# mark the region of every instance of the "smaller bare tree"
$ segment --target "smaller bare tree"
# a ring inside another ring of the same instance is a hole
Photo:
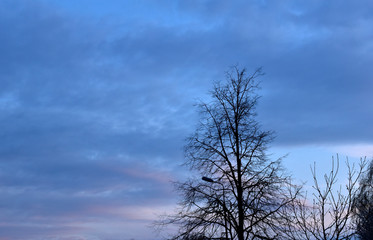
[[[325,240],[336,239],[340,240],[345,239],[352,239],[355,234],[355,228],[352,220],[353,214],[353,205],[354,197],[358,190],[358,181],[366,166],[366,159],[361,157],[358,168],[354,163],[352,166],[346,158],[346,165],[348,170],[346,183],[343,189],[341,184],[338,188],[338,181],[337,177],[339,169],[339,160],[338,155],[336,161],[332,158],[332,169],[328,174],[324,174],[324,180],[321,184],[316,173],[316,163],[311,169],[313,180],[313,199],[311,203],[307,198],[307,193],[302,199],[298,199],[292,207],[293,214],[289,219],[289,229],[293,228],[288,232],[291,239],[310,239]]]

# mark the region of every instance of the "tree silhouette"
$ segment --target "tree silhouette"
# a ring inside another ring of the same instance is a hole
[[[247,75],[246,71],[233,67],[226,75],[227,83],[216,83],[211,93],[212,101],[199,103],[199,108],[201,116],[199,126],[194,133],[188,140],[185,150],[187,166],[196,173],[197,177],[176,185],[182,196],[178,211],[175,215],[169,216],[163,223],[180,225],[179,232],[173,239],[186,239],[190,236],[197,234],[212,238],[225,238],[242,240],[251,239],[278,239],[284,235],[286,219],[288,208],[297,196],[299,189],[294,187],[292,194],[289,194],[290,185],[290,177],[285,174],[281,164],[281,159],[270,160],[266,153],[267,145],[272,139],[271,132],[261,130],[259,125],[255,118],[257,102],[259,98],[256,93],[258,86],[256,80],[261,74],[260,68],[251,75]],[[205,175],[204,182],[200,179]]]
[[[287,226],[289,229],[288,239],[323,240],[328,240],[332,239],[341,240],[353,239],[355,235],[355,230],[353,222],[354,197],[358,191],[357,185],[360,177],[366,165],[366,160],[362,158],[358,167],[353,164],[351,165],[346,159],[346,165],[348,169],[347,178],[344,187],[338,185],[339,160],[337,155],[337,161],[332,160],[332,168],[328,174],[324,174],[322,182],[317,177],[315,164],[311,169],[313,178],[313,198],[311,202],[306,196],[302,199],[298,198],[292,206],[294,215],[290,217]]]
[[[368,240],[372,239],[373,233],[373,161],[371,161],[365,174],[360,181],[359,190],[354,199],[354,207],[356,227],[356,231],[360,239],[364,240]]]

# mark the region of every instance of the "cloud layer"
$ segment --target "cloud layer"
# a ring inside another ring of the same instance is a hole
[[[159,213],[170,208],[177,200],[170,181],[180,178],[186,174],[181,166],[183,141],[194,128],[197,118],[193,104],[199,99],[209,99],[207,94],[214,80],[224,79],[224,72],[231,66],[238,63],[251,71],[263,65],[266,75],[262,77],[262,97],[258,110],[260,120],[264,127],[277,132],[276,146],[300,146],[312,144],[372,144],[373,107],[369,102],[373,85],[371,72],[373,27],[372,3],[368,1],[315,1],[310,2],[288,1],[173,1],[100,1],[4,1],[0,2],[0,193],[0,239],[80,239],[152,239],[153,233],[145,227]]]

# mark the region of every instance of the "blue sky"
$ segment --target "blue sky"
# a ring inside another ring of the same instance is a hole
[[[363,156],[373,156],[373,107],[371,103],[373,46],[373,2],[365,0],[357,1],[290,1],[268,1],[264,0],[240,1],[197,0],[183,1],[45,0],[0,0],[0,129],[0,239],[117,240],[121,239],[151,240],[160,239],[149,226],[157,215],[175,209],[177,200],[171,181],[183,179],[189,174],[182,166],[184,140],[194,129],[198,118],[194,104],[199,99],[207,99],[214,80],[224,80],[224,72],[237,63],[251,72],[261,66],[266,74],[261,79],[261,98],[258,108],[258,118],[264,129],[275,131],[277,136],[270,150],[276,156],[290,153],[283,163],[297,180],[307,180],[310,165],[315,161],[322,170],[330,166],[331,156],[337,153],[354,159]]]

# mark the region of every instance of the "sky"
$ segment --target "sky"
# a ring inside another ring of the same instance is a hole
[[[320,0],[304,1],[286,0],[278,1],[260,0],[242,1],[194,0],[132,0],[0,0],[0,240],[131,240],[158,240],[170,233],[172,229],[157,234],[150,225],[160,215],[174,211],[178,198],[171,181],[183,180],[192,174],[182,164],[184,139],[194,131],[199,118],[194,103],[208,98],[214,81],[224,80],[225,73],[233,64],[246,68],[249,73],[262,66],[265,75],[260,78],[261,86],[257,118],[264,130],[272,130],[277,134],[269,150],[274,157],[289,154],[283,161],[286,168],[297,180],[307,180],[305,176],[310,175],[309,167],[315,161],[321,172],[331,166],[331,157],[338,153],[342,162],[346,157],[357,159],[362,156],[373,157],[373,106],[371,100],[373,85],[373,1]]]

